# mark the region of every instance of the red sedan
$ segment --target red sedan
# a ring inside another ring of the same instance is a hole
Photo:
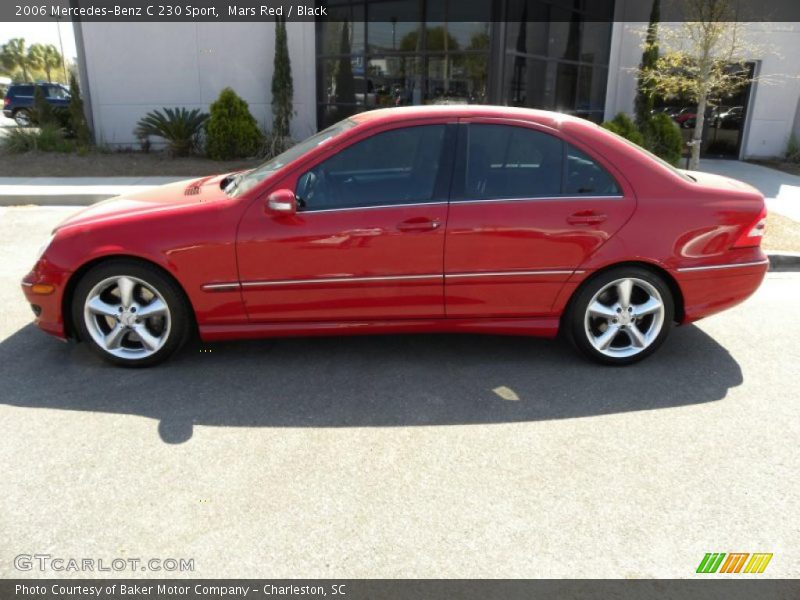
[[[740,303],[760,286],[769,262],[760,247],[766,215],[762,194],[745,184],[719,176],[680,171],[621,138],[585,120],[545,111],[483,106],[440,106],[378,110],[351,117],[312,137],[254,170],[173,184],[93,205],[59,225],[21,285],[42,329],[58,337],[80,339],[109,361],[128,366],[152,365],[174,353],[195,330],[206,341],[270,336],[426,332],[461,332],[554,337],[561,330],[587,356],[607,364],[630,364],[656,351],[674,323],[687,323]]]

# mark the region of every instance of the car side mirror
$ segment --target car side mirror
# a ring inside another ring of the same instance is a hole
[[[297,211],[297,200],[294,192],[288,189],[280,189],[270,194],[267,199],[267,208],[269,212],[281,215],[294,215]]]

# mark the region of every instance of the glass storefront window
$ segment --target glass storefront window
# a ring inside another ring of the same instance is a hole
[[[503,84],[503,93],[507,104],[555,110],[580,116],[596,121],[602,121],[608,76],[608,65],[614,4],[613,0],[507,0],[506,8],[508,17],[517,21],[507,23]]]
[[[325,4],[332,18],[317,23],[317,79],[318,127],[324,127],[338,117],[373,108],[434,103],[491,103],[558,110],[600,121],[605,102],[614,0],[496,0],[469,4],[455,0],[331,0]],[[505,48],[492,48],[494,32],[505,41]],[[507,22],[492,22],[503,13]],[[470,21],[460,21],[466,13],[470,15]]]

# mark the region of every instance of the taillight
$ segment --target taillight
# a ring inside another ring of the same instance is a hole
[[[733,247],[738,248],[759,246],[760,244],[766,229],[767,211],[766,207],[764,207],[755,221],[747,228],[744,231],[737,240]]]
[[[4,107],[8,106],[11,102],[11,99],[8,97],[4,97],[3,101]]]

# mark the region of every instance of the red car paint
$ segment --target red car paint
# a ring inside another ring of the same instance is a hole
[[[730,179],[700,173],[684,178],[654,158],[588,121],[544,111],[484,106],[439,106],[379,110],[355,115],[356,125],[275,172],[239,197],[230,197],[219,187],[223,175],[168,185],[146,192],[93,205],[60,223],[49,246],[22,283],[28,301],[42,309],[35,322],[46,332],[65,339],[74,331],[65,321],[74,284],[87,267],[108,257],[131,256],[162,266],[182,286],[194,310],[201,337],[206,340],[267,336],[449,331],[554,336],[569,299],[582,282],[602,269],[623,263],[641,263],[659,271],[675,289],[680,322],[693,321],[739,303],[759,288],[768,264],[757,242],[737,248],[736,241],[752,227],[765,207],[759,191]],[[279,189],[294,189],[299,176],[319,161],[379,131],[416,124],[460,123],[489,122],[538,129],[564,140],[586,153],[616,178],[621,192],[613,197],[570,197],[507,201],[442,202],[371,209],[351,209],[278,215],[266,210],[266,196]],[[55,289],[48,295],[34,294],[33,284],[50,283]]]

